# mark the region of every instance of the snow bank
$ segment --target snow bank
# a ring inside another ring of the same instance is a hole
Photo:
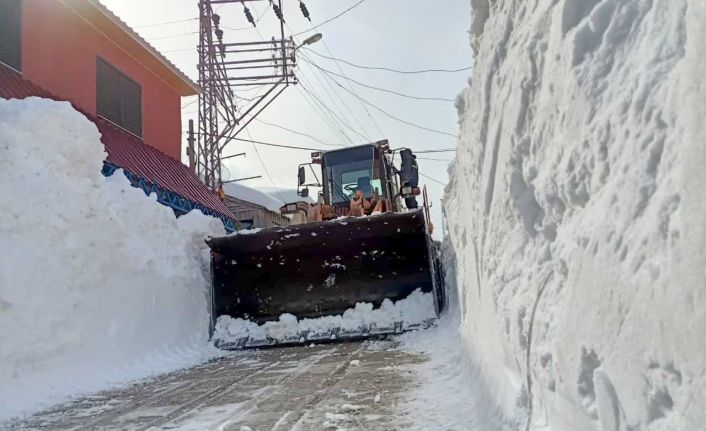
[[[455,269],[456,265],[454,251],[446,239],[442,244],[442,252],[448,300],[448,309],[435,326],[427,330],[406,333],[394,339],[399,343],[396,349],[422,356],[426,360],[414,361],[410,364],[393,366],[400,367],[411,380],[405,391],[405,397],[397,406],[397,422],[394,429],[417,430],[478,431],[493,431],[502,429],[503,425],[477,367],[469,360],[471,356],[465,344],[460,341],[460,311],[457,293]],[[380,348],[386,348],[384,344],[380,342]]]
[[[271,211],[280,214],[280,208],[286,203],[281,200],[265,192],[236,183],[224,184],[224,190],[227,195],[242,200],[262,206]]]
[[[177,220],[170,209],[156,203],[155,197],[147,198],[141,190],[132,187],[120,171],[106,179],[100,172],[105,155],[96,126],[66,103],[33,98],[21,101],[0,100],[0,243],[3,247],[0,262],[0,421],[79,394],[192,364],[215,354],[208,346],[207,274],[208,254],[203,239],[206,234],[224,234],[220,221],[193,212]]]
[[[534,426],[547,425],[553,430],[702,430],[706,419],[706,379],[704,371],[706,320],[705,270],[706,152],[704,53],[706,49],[706,6],[702,0],[560,0],[554,1],[472,0],[475,15],[470,34],[477,57],[471,85],[458,99],[461,137],[444,204],[458,261],[464,337],[501,410],[523,428],[530,407]]]
[[[326,336],[334,330],[339,329],[346,332],[359,330],[365,327],[389,328],[394,326],[396,322],[403,322],[405,328],[424,323],[430,319],[436,318],[432,294],[417,290],[409,296],[394,303],[388,299],[384,300],[380,308],[374,309],[371,303],[357,303],[355,308],[346,310],[342,315],[330,316],[325,316],[315,319],[305,319],[299,320],[291,314],[282,314],[278,321],[272,321],[259,325],[255,322],[225,315],[218,317],[213,338],[214,342],[237,342],[242,339],[263,340],[268,338],[281,341],[289,339],[297,339],[302,334],[308,333],[310,337],[319,336]]]

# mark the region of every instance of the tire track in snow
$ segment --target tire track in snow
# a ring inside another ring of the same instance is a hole
[[[154,395],[145,399],[141,399],[126,406],[113,411],[112,414],[102,417],[91,423],[74,428],[77,431],[84,431],[94,430],[101,427],[107,427],[113,424],[120,422],[120,417],[145,405],[166,395],[170,398],[175,398],[182,394],[187,394],[189,390],[194,388],[208,379],[197,379],[188,382],[175,388]],[[253,378],[257,375],[269,369],[279,365],[279,361],[270,364],[262,363],[263,367],[250,374],[243,380],[239,380],[221,385],[190,401],[177,406],[178,407],[166,416],[168,417],[175,412],[180,410],[199,401],[209,395],[221,391],[226,387],[236,383],[243,383]],[[133,428],[136,430],[144,430],[156,426],[162,418],[147,423],[145,427]],[[224,369],[226,367],[219,367],[216,371]]]
[[[246,376],[244,379],[230,382],[219,386],[190,401],[179,406],[176,410],[160,420],[147,424],[137,430],[142,431],[150,430],[157,426],[164,428],[177,428],[181,422],[207,408],[210,401],[217,397],[224,397],[232,390],[246,385],[257,377],[282,365],[288,365],[291,361],[278,360]],[[259,404],[267,404],[266,400],[272,397],[272,395],[262,398],[263,393],[274,387],[282,386],[284,382],[306,373],[320,361],[333,353],[338,349],[330,349],[307,358],[305,363],[297,366],[292,370],[287,372],[281,377],[250,394],[249,400],[243,403],[238,410],[240,417],[247,417],[257,409]],[[223,418],[224,424],[232,420],[232,411],[226,413]],[[196,383],[204,382],[201,380]]]
[[[322,382],[312,396],[296,414],[296,420],[289,428],[290,431],[299,431],[299,427],[304,419],[309,415],[322,400],[326,399],[330,392],[342,378],[351,365],[351,358],[355,356],[363,350],[364,346],[360,345],[358,348],[348,354],[345,360],[330,373],[327,379],[322,379]],[[277,427],[273,427],[273,431],[278,431]]]

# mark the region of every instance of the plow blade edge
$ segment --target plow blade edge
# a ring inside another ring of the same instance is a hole
[[[367,302],[379,307],[385,298],[394,301],[406,298],[416,289],[436,294],[437,282],[430,243],[422,211],[398,214],[388,213],[370,217],[351,218],[266,229],[255,233],[209,238],[207,242],[212,251],[213,291],[213,313],[215,317],[222,315],[253,320],[259,323],[278,319],[281,314],[288,313],[301,319],[341,314],[359,302]]]

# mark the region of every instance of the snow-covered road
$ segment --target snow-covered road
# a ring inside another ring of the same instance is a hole
[[[457,320],[448,315],[428,330],[411,332],[386,341],[369,341],[233,352],[219,359],[185,370],[138,382],[124,388],[91,395],[57,406],[21,420],[0,424],[0,428],[15,431],[42,430],[131,430],[234,431],[277,430],[410,430],[495,431],[507,428],[500,424],[476,369],[471,365],[458,337]]]
[[[173,373],[117,391],[109,391],[56,407],[10,426],[13,430],[86,430],[91,429],[114,430],[147,430],[168,429],[191,430],[283,430],[354,429],[363,430],[396,428],[401,421],[394,407],[401,402],[412,378],[404,366],[425,361],[425,356],[390,348],[390,342],[365,342],[240,352],[185,371]]]

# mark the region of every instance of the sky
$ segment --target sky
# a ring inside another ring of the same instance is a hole
[[[299,51],[296,75],[303,85],[289,86],[257,119],[239,137],[284,145],[326,149],[387,139],[393,148],[407,147],[416,150],[448,149],[457,146],[455,137],[414,127],[391,118],[380,110],[405,122],[454,135],[458,133],[457,116],[453,101],[421,100],[411,99],[365,87],[323,72],[311,63],[364,84],[418,97],[454,99],[466,85],[472,70],[450,73],[401,74],[382,70],[361,69],[316,55],[310,51],[359,65],[403,70],[460,69],[473,64],[468,35],[470,20],[470,2],[466,0],[304,0],[311,17],[311,24],[301,13],[298,0],[282,0],[286,24],[285,35],[310,31],[294,38],[297,43],[316,32],[323,34],[323,40]],[[198,0],[100,0],[192,79],[197,81]],[[296,188],[297,165],[310,162],[310,151],[276,148],[235,141],[224,148],[224,155],[246,152],[245,157],[236,157],[225,161],[224,180],[262,175],[262,178],[241,182],[249,187]],[[268,1],[258,0],[247,3],[257,21],[257,29],[251,29],[239,3],[214,6],[221,18],[225,42],[248,42],[271,38],[279,33],[279,22]],[[420,178],[428,187],[433,204],[432,211],[434,225],[441,226],[440,200],[443,196],[443,185],[448,181],[447,166],[454,152],[419,154],[420,172],[430,178]],[[196,98],[184,98],[182,103],[183,130],[189,119],[198,119]],[[354,5],[353,9],[329,23],[317,25]],[[296,134],[263,122],[275,124],[316,138]],[[351,92],[341,89],[332,79],[336,80]],[[364,104],[354,94],[375,106]]]

